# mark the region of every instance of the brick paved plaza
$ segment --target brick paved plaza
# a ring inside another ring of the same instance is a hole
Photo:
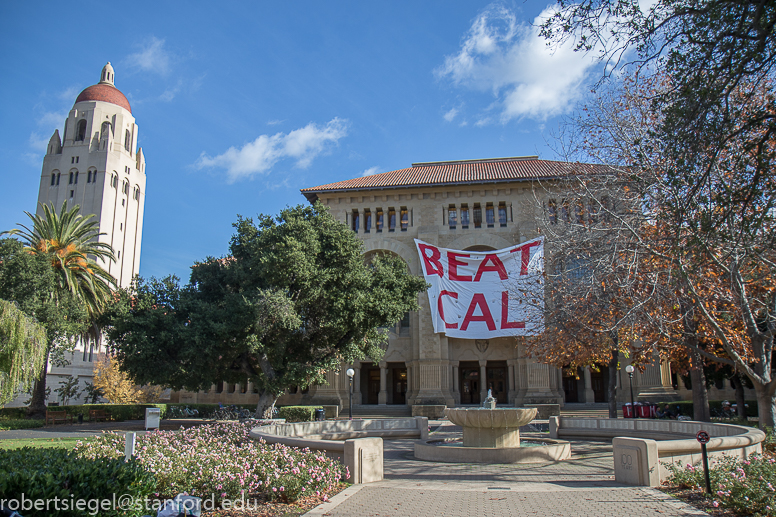
[[[574,516],[578,517],[639,516],[703,516],[707,514],[654,489],[621,485],[614,481],[611,444],[601,442],[572,442],[572,460],[543,464],[508,465],[456,464],[434,463],[414,460],[412,440],[385,440],[385,479],[381,482],[353,486],[305,515],[310,516],[361,516],[365,517],[434,516],[464,517],[487,516]],[[436,437],[449,436],[461,430],[446,422],[431,436]]]

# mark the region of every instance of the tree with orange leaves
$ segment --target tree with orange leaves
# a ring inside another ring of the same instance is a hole
[[[599,260],[590,266],[624,264],[616,259],[624,253],[638,263],[638,280],[629,284],[630,306],[639,307],[636,327],[643,336],[653,336],[656,348],[666,354],[686,352],[691,356],[694,371],[700,371],[702,358],[727,364],[748,377],[756,390],[761,426],[774,426],[776,382],[772,365],[773,343],[776,332],[776,262],[774,216],[776,212],[776,178],[767,171],[775,169],[776,149],[768,128],[751,124],[752,114],[746,101],[754,87],[767,100],[750,109],[758,110],[772,101],[771,83],[740,84],[746,94],[730,96],[727,105],[719,108],[703,123],[719,125],[719,139],[713,131],[699,131],[691,145],[666,133],[665,118],[658,105],[649,101],[671,88],[664,76],[641,76],[638,83],[626,80],[626,85],[603,92],[570,126],[570,148],[609,166],[612,174],[580,174],[568,180],[573,198],[601,200],[595,195],[609,189],[609,196],[616,198],[623,210],[608,210],[612,226],[608,233],[616,237],[608,248],[609,261]],[[681,109],[674,103],[670,110]]]

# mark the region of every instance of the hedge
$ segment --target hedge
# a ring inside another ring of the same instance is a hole
[[[314,419],[316,409],[323,409],[323,406],[286,406],[281,408],[280,406],[277,417],[280,418],[284,418],[288,422],[292,422],[313,421]]]
[[[67,508],[63,505],[45,507],[41,510],[13,506],[18,504],[7,500],[16,500],[23,494],[29,506],[30,500],[52,501],[56,498],[62,501],[80,500],[97,502],[117,496],[131,496],[136,502],[150,497],[155,493],[156,481],[154,474],[146,470],[135,460],[101,458],[93,459],[78,457],[74,451],[58,448],[37,448],[26,447],[16,450],[0,450],[0,499],[6,499],[6,507],[13,510],[18,509],[26,517],[64,517],[88,515],[113,516],[139,516],[147,513],[139,509],[132,511],[110,508]]]
[[[4,419],[0,419],[0,431],[8,430],[25,429],[39,428],[44,426],[44,421],[39,419]]]
[[[686,416],[693,417],[693,401],[679,401],[677,402],[670,402],[668,403],[671,408],[679,407],[681,414]],[[746,417],[758,417],[758,409],[756,400],[746,400],[745,403],[747,404],[746,411]],[[709,401],[709,406],[711,411],[717,410],[721,410],[723,401],[719,400],[717,401]],[[731,404],[736,401],[728,400]],[[660,403],[661,408],[665,403]]]

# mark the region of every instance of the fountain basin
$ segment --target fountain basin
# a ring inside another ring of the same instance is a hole
[[[535,408],[498,408],[494,409],[476,408],[447,408],[444,413],[451,422],[463,428],[463,446],[477,448],[520,448],[520,443],[519,427],[531,422],[539,411]]]
[[[455,463],[515,464],[520,463],[544,463],[565,460],[571,457],[570,443],[567,441],[542,438],[538,440],[547,444],[545,445],[526,447],[502,447],[498,448],[484,447],[474,447],[447,445],[442,446],[438,445],[439,440],[418,441],[414,444],[414,454],[415,458],[428,461]]]

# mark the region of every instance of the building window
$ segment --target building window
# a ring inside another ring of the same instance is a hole
[[[125,130],[125,140],[124,144],[125,150],[129,152],[130,151],[131,143],[131,136],[129,130]]]
[[[409,328],[410,326],[410,313],[406,312],[404,316],[400,322],[400,328]]]
[[[393,232],[395,231],[396,223],[396,213],[394,208],[389,208],[388,214],[389,224],[389,232]]]
[[[85,139],[86,130],[87,122],[84,118],[78,122],[76,132],[76,136],[75,140],[78,141],[84,141]]]
[[[74,196],[74,190],[70,190],[70,198],[72,199]]]
[[[57,187],[60,183],[60,179],[61,173],[57,173],[56,183]]]
[[[78,157],[77,155],[75,158],[75,163],[78,164],[80,159],[79,155]]]
[[[486,206],[486,219],[487,227],[490,228],[494,227],[495,221],[495,217],[493,204],[491,203],[487,203]]]
[[[448,210],[448,225],[450,229],[455,229],[457,224],[457,211],[455,205],[450,204]]]
[[[74,184],[77,184],[78,182],[78,178],[79,174],[76,170],[76,172],[74,172]]]
[[[475,203],[473,210],[473,220],[475,228],[481,228],[482,222],[482,212],[481,207],[479,203]]]
[[[462,204],[461,209],[461,225],[462,229],[468,229],[469,225],[469,211],[468,204]]]
[[[555,199],[548,199],[548,217],[550,224],[557,224],[557,205]]]
[[[72,184],[73,182],[73,174],[71,171],[69,174],[69,184]]]
[[[353,209],[352,214],[352,229],[354,232],[358,232],[360,225],[360,216],[358,210]]]
[[[376,227],[376,231],[377,233],[381,233],[382,232],[383,224],[383,212],[381,208],[377,208],[376,211],[376,219],[375,223]]]
[[[125,206],[125,198],[122,198],[122,206]]]
[[[123,223],[120,223],[120,231],[123,231]]]
[[[75,157],[71,157],[71,164],[75,164]]]
[[[118,257],[116,258],[120,259],[121,257],[121,250],[118,251]]]
[[[370,209],[365,209],[364,212],[364,229],[365,233],[370,233],[372,222],[372,217]]]
[[[406,207],[401,207],[401,231],[407,231],[407,230],[409,223],[409,213]]]
[[[507,214],[506,205],[504,202],[500,202],[498,207],[498,211],[500,227],[506,227],[507,225]]]
[[[54,186],[56,182],[56,176],[57,175],[53,174],[51,176],[51,186]]]
[[[563,222],[569,222],[569,203],[567,199],[563,199],[562,201],[561,208],[561,218]]]
[[[87,183],[91,183],[92,179],[92,173],[93,172],[89,171],[87,173]]]
[[[578,224],[583,224],[584,216],[584,212],[583,203],[580,199],[575,205],[575,222]]]

